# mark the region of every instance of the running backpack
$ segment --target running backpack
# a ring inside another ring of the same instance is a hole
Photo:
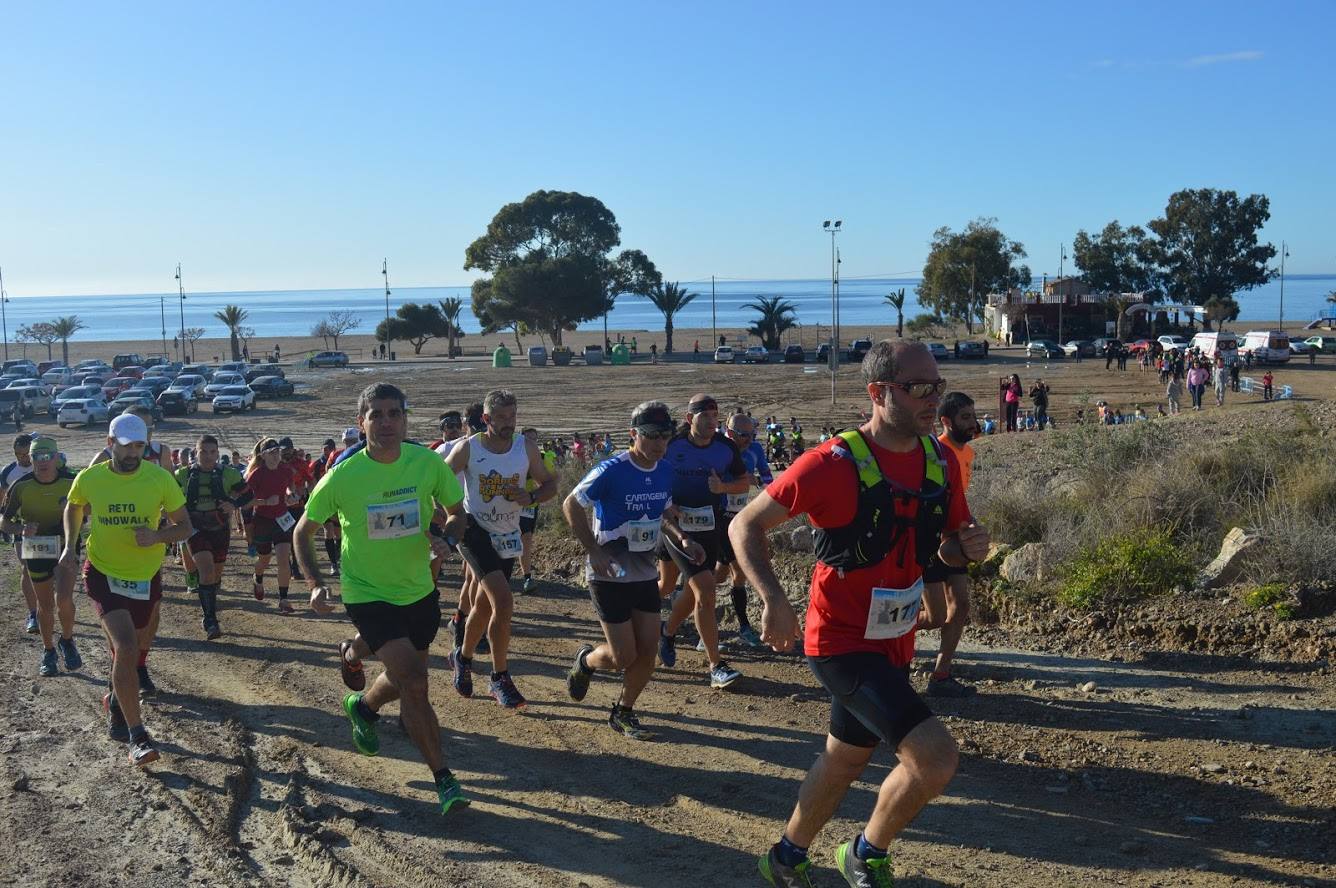
[[[925,568],[936,553],[945,527],[948,498],[947,462],[940,443],[931,435],[920,436],[924,457],[924,476],[920,489],[916,491],[894,485],[885,478],[861,431],[849,430],[839,434],[835,448],[852,461],[858,485],[857,507],[853,521],[839,528],[814,528],[814,549],[818,560],[842,572],[864,568],[882,562],[901,542],[908,529],[915,528],[915,561]],[[899,516],[894,507],[897,498],[918,503],[913,516]],[[903,548],[897,564],[904,567]]]
[[[197,512],[200,489],[200,480],[202,472],[199,466],[195,465],[190,468],[187,477],[187,483],[185,493],[186,505],[188,512]],[[215,511],[227,498],[223,486],[222,477],[223,473],[221,467],[215,467],[209,474],[209,493],[213,500]]]

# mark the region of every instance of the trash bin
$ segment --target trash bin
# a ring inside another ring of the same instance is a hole
[[[507,368],[511,367],[511,354],[505,346],[501,345],[493,352],[493,368]]]
[[[537,367],[545,366],[547,362],[547,352],[544,346],[533,346],[528,349],[528,359],[530,366]]]
[[[584,361],[587,366],[603,365],[604,354],[602,347],[597,345],[586,345],[584,349]]]
[[[573,352],[568,348],[555,348],[552,354],[552,358],[554,366],[569,366],[573,357]]]
[[[613,348],[611,358],[611,364],[615,366],[625,365],[629,365],[631,361],[630,350],[624,343],[618,343]]]

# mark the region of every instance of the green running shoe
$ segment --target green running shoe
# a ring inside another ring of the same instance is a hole
[[[767,853],[759,858],[758,869],[767,883],[778,888],[815,888],[815,883],[811,880],[810,872],[812,865],[810,860],[806,860],[792,867],[786,866],[779,862],[772,847]]]
[[[839,846],[835,853],[837,866],[850,888],[893,888],[894,883],[890,856],[865,860],[858,858],[855,852],[856,841],[848,841]]]
[[[377,756],[379,749],[379,742],[377,732],[374,724],[363,717],[357,710],[357,705],[361,700],[363,695],[359,693],[350,693],[343,697],[342,706],[352,725],[352,733],[354,746],[359,753],[369,756]]]
[[[464,795],[457,779],[452,776],[443,780],[437,781],[436,786],[442,814],[448,814],[453,807],[466,807],[470,805],[470,800]]]

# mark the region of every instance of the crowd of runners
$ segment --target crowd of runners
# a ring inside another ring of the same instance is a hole
[[[926,693],[954,697],[973,692],[951,675],[951,662],[969,613],[967,563],[985,558],[990,540],[965,503],[977,424],[971,399],[946,389],[931,353],[920,342],[884,341],[863,362],[869,417],[858,429],[824,432],[811,449],[789,430],[792,464],[774,478],[769,463],[783,426],[768,417],[759,442],[757,422],[743,410],[721,418],[718,402],[706,393],[693,396],[681,416],[658,400],[631,409],[625,449],[598,457],[558,507],[557,452],[532,429],[519,426],[516,396],[503,389],[439,417],[440,438],[426,445],[408,440],[407,396],[383,382],[362,391],[349,427],[309,459],[289,438],[258,440],[249,456],[223,453],[211,434],[173,452],[152,441],[152,418],[132,409],[111,422],[106,445],[81,472],[52,437],[21,435],[3,472],[3,531],[16,545],[29,612],[24,630],[41,636],[41,676],[83,667],[74,635],[77,576],[101,624],[112,662],[104,704],[111,738],[127,744],[129,761],[142,767],[160,757],[142,718],[141,698],[155,693],[146,663],[158,627],[164,565],[179,559],[208,640],[223,635],[219,591],[235,535],[244,535],[255,600],[268,601],[268,567],[274,566],[277,612],[293,613],[290,582],[302,580],[315,613],[332,614],[340,598],[351,632],[337,647],[345,713],[357,752],[376,756],[381,711],[397,700],[400,722],[432,773],[442,814],[469,802],[447,761],[428,691],[430,648],[449,610],[451,684],[460,696],[472,697],[478,656],[488,660],[487,690],[502,708],[526,706],[510,653],[515,590],[533,591],[534,529],[557,510],[587,554],[585,577],[602,641],[573,649],[566,687],[572,700],[584,701],[600,671],[618,680],[604,699],[610,727],[633,741],[654,738],[635,709],[659,665],[676,667],[678,633],[691,620],[710,687],[726,690],[743,677],[723,656],[719,625],[731,608],[738,645],[786,652],[798,643],[831,700],[830,731],[784,829],[759,861],[760,875],[776,887],[812,885],[807,849],[883,742],[898,754],[863,832],[838,848],[836,865],[850,886],[890,885],[889,843],[925,804],[942,792],[956,769],[956,744],[909,682],[915,630],[943,629]],[[816,560],[801,623],[771,564],[766,532],[803,514],[814,532]],[[458,558],[462,580],[458,589],[442,589],[444,564]],[[748,586],[761,603],[759,631],[748,617]],[[374,658],[382,668],[370,681],[364,663]]]

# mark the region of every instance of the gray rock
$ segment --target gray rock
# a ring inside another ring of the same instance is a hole
[[[1044,580],[1046,572],[1046,557],[1048,553],[1048,547],[1041,543],[1027,543],[1007,555],[1003,561],[999,572],[1003,578],[1012,583],[1021,583]]]
[[[790,545],[794,551],[809,553],[814,552],[814,540],[812,531],[809,526],[804,525],[794,529],[790,535]]]
[[[1217,774],[1225,772],[1225,767],[1218,763],[1208,762],[1201,766],[1202,771],[1208,773]]]
[[[1249,560],[1255,553],[1256,545],[1262,540],[1261,536],[1247,531],[1236,526],[1226,534],[1218,556],[1197,576],[1197,587],[1203,589],[1214,589],[1233,583],[1240,577]]]

